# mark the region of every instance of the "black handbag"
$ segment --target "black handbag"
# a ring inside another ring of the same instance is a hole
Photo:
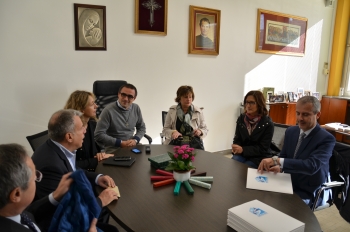
[[[170,141],[169,145],[175,145],[177,146],[188,145],[192,148],[204,150],[204,147],[203,142],[199,137],[195,136],[184,136],[189,138],[184,139],[182,136],[179,136],[179,137]]]

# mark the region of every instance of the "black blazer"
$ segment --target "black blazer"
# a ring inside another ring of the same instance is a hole
[[[60,181],[63,175],[69,172],[73,171],[71,166],[68,160],[60,148],[49,139],[45,143],[40,146],[33,154],[32,159],[36,167],[43,175],[41,182],[36,182],[36,189],[35,200],[40,199],[47,195],[51,193],[57,188]],[[93,186],[95,185],[95,180],[98,174],[90,172],[85,171],[86,176]]]
[[[253,131],[251,135],[249,135],[247,128],[244,121],[245,114],[241,114],[236,122],[236,130],[235,135],[233,140],[233,144],[239,145],[243,148],[243,152],[241,155],[245,158],[253,162],[257,165],[259,165],[262,159],[272,157],[272,155],[270,147],[274,131],[274,124],[269,116],[263,116],[256,127]]]
[[[96,143],[94,139],[94,132],[97,124],[95,120],[89,120],[88,125],[83,142],[82,147],[77,150],[76,155],[76,166],[89,171],[95,171],[96,165],[97,167],[98,162],[97,158],[93,157],[97,155],[95,154],[101,151],[99,147]]]
[[[50,223],[55,211],[56,207],[49,202],[48,196],[45,197],[33,203],[29,206],[26,208],[25,212],[33,221],[40,229],[42,231],[47,231],[49,227]],[[12,232],[31,232],[31,230],[30,230],[21,224],[18,223],[10,219],[3,217],[0,216],[0,229],[1,231]]]

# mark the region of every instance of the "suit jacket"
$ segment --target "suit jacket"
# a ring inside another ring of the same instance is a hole
[[[45,197],[31,204],[25,211],[25,212],[42,231],[46,231],[48,228],[52,217],[55,211],[56,207],[49,202],[48,196]],[[1,231],[12,232],[31,232],[31,230],[30,230],[21,224],[18,223],[10,219],[3,217],[0,216],[0,225],[1,225],[0,229]]]
[[[76,155],[76,166],[89,171],[95,171],[96,165],[97,167],[98,162],[97,158],[94,158],[99,151],[100,153],[100,149],[99,147],[96,143],[94,139],[94,132],[96,128],[96,121],[94,120],[89,120],[88,125],[83,142],[82,147],[77,150]]]
[[[244,121],[245,114],[241,114],[238,118],[236,122],[237,123],[235,135],[233,140],[233,144],[237,144],[243,148],[243,152],[241,155],[246,159],[251,161],[257,165],[259,165],[262,159],[272,157],[271,149],[270,148],[273,135],[274,131],[274,124],[269,116],[262,116],[256,127],[252,132],[250,136],[249,134],[246,125]]]
[[[317,124],[308,136],[304,138],[297,152],[295,159],[293,159],[296,146],[298,142],[300,132],[300,128],[297,126],[290,127],[286,130],[284,142],[284,145],[280,154],[280,158],[284,158],[283,171],[291,174],[293,189],[293,191],[297,194],[304,200],[309,201],[309,205],[310,207],[313,203],[317,192],[321,185],[327,181],[329,169],[329,162],[335,143],[335,138],[329,133]],[[317,204],[317,206],[324,204],[328,199],[328,192],[325,193],[321,200]]]
[[[49,138],[45,143],[40,146],[33,154],[32,159],[36,167],[43,175],[41,182],[36,182],[36,189],[35,200],[40,199],[54,191],[57,187],[63,175],[69,172],[72,172],[73,170],[68,160],[65,155],[58,146],[51,141]],[[84,171],[86,175],[93,187],[95,184],[95,180],[98,174],[91,172]]]

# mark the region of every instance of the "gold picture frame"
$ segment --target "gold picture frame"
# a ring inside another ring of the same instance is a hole
[[[158,35],[165,36],[167,35],[167,24],[168,4],[168,0],[135,0],[135,33],[148,34]]]
[[[306,36],[308,19],[304,17],[297,16],[276,12],[260,9],[258,9],[257,19],[256,38],[256,44],[255,51],[258,53],[263,53],[283,55],[298,56],[304,56],[306,47]]]
[[[221,12],[220,10],[201,7],[195,6],[190,5],[189,12],[190,10],[189,31],[189,48],[188,53],[190,54],[219,55],[220,33],[220,24]]]

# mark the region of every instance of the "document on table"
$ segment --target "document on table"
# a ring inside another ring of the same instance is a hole
[[[293,194],[293,190],[292,185],[291,178],[290,174],[284,173],[279,173],[265,172],[261,175],[257,170],[257,169],[248,168],[247,179],[246,188],[250,189],[254,189],[282,193]]]
[[[283,213],[264,203],[257,200],[254,200],[249,202],[233,207],[228,210],[228,214],[227,225],[238,231],[246,232],[263,231],[273,232],[294,231],[292,232],[300,231],[304,231],[306,224],[293,218],[288,215]]]

